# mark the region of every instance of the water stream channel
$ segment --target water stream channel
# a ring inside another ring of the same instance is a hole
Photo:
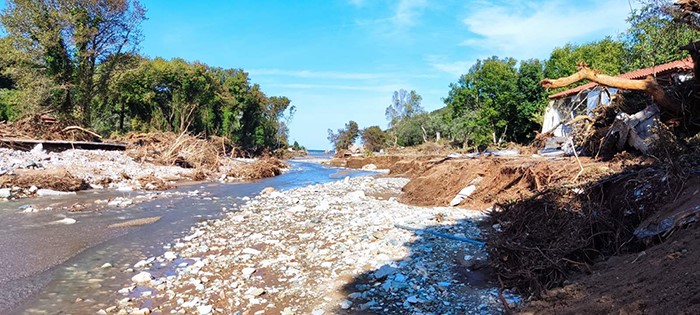
[[[64,210],[41,211],[32,213],[21,213],[22,206],[31,205],[37,209],[51,206],[59,210],[62,206],[77,204],[93,204],[94,200],[143,195],[143,192],[121,192],[106,190],[89,190],[70,196],[19,200],[0,203],[0,306],[0,314],[94,314],[100,309],[112,305],[120,296],[115,293],[129,283],[132,274],[124,271],[132,267],[135,262],[164,253],[164,245],[188,234],[190,228],[198,222],[217,218],[244,202],[241,198],[254,196],[267,186],[282,190],[341,179],[347,176],[357,176],[370,174],[366,172],[325,167],[315,162],[291,161],[290,171],[279,176],[254,182],[234,184],[202,183],[183,185],[170,191],[174,196],[154,199],[123,208],[107,207],[98,211],[69,212]],[[142,226],[123,228],[109,227],[113,224],[144,217],[161,217],[157,222]],[[77,220],[74,224],[61,223],[66,218]],[[113,267],[102,268],[107,263]]]

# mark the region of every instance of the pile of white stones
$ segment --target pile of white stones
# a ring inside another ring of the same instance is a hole
[[[266,193],[246,202],[243,206],[227,213],[226,218],[202,223],[192,229],[192,234],[166,246],[166,254],[138,262],[131,271],[133,284],[119,291],[124,296],[107,311],[122,314],[146,314],[150,312],[185,314],[332,314],[353,311],[388,314],[490,314],[503,312],[503,305],[494,286],[477,288],[469,284],[471,268],[487,259],[484,247],[458,240],[434,235],[438,234],[470,239],[479,238],[480,231],[475,222],[484,218],[482,213],[455,208],[410,206],[398,203],[392,196],[398,195],[407,179],[360,177],[282,192],[266,189]],[[518,296],[505,293],[507,303],[518,303]]]

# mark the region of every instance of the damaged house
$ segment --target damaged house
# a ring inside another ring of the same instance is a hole
[[[557,139],[546,146],[551,148],[560,146],[563,141],[570,136],[572,129],[567,123],[582,115],[591,116],[594,109],[600,105],[609,105],[615,94],[621,92],[616,89],[604,86],[593,82],[550,95],[551,100],[546,109],[542,126],[542,133],[551,133]],[[693,71],[694,63],[690,57],[685,59],[659,65],[622,74],[615,77],[627,79],[643,79],[652,75],[662,87],[668,87],[693,78]],[[641,114],[651,117],[656,113],[645,112]]]

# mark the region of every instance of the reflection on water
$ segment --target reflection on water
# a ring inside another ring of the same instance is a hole
[[[274,187],[280,191],[307,185],[329,182],[348,176],[357,176],[371,174],[366,172],[329,168],[318,164],[292,160],[290,171],[280,176],[250,183],[232,184],[210,183],[182,186],[173,190],[177,192],[200,191],[196,196],[182,195],[165,199],[156,199],[125,208],[106,208],[100,211],[70,213],[64,210],[42,211],[35,213],[20,213],[19,207],[30,203],[36,208],[52,207],[56,209],[76,203],[92,204],[94,200],[123,196],[132,197],[143,193],[120,193],[112,191],[85,191],[75,196],[47,199],[24,200],[0,203],[0,269],[0,312],[55,314],[62,313],[94,313],[99,309],[113,304],[119,296],[114,293],[129,283],[132,274],[124,271],[131,268],[136,261],[164,253],[163,246],[176,238],[184,236],[195,223],[221,216],[224,208],[231,210],[241,197],[255,195],[266,187]],[[127,228],[109,228],[108,225],[129,220],[160,215],[161,220],[146,226]],[[66,217],[78,220],[75,224],[54,223]]]

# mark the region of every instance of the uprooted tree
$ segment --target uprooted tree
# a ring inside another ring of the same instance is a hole
[[[630,79],[602,74],[583,63],[579,64],[577,73],[557,79],[543,79],[540,84],[547,89],[565,87],[582,80],[588,80],[612,88],[628,91],[638,91],[644,93],[650,97],[642,100],[637,96],[631,101],[619,98],[617,109],[597,108],[595,118],[582,117],[572,120],[569,125],[580,124],[575,141],[577,146],[582,148],[589,154],[607,159],[628,146],[638,150],[645,154],[652,154],[660,147],[659,141],[663,139],[673,139],[680,134],[691,136],[700,131],[699,125],[700,112],[695,105],[700,102],[700,87],[697,83],[697,78],[700,73],[700,41],[678,48],[689,52],[694,64],[694,78],[686,82],[669,87],[665,87],[659,84],[654,76],[649,76],[644,79]],[[676,21],[686,23],[700,31],[700,0],[680,0],[665,9]]]

